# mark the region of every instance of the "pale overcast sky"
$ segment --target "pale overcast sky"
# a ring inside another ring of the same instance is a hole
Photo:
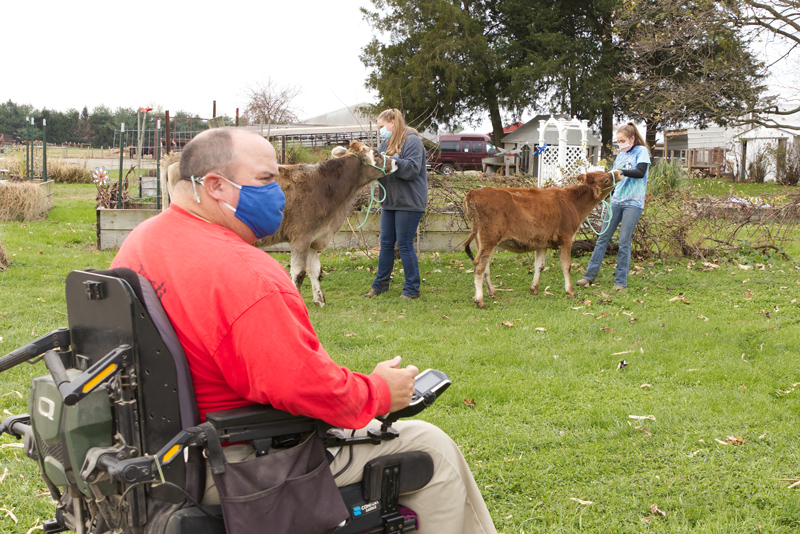
[[[174,113],[179,109],[210,118],[214,99],[217,103],[217,114],[234,117],[237,106],[243,112],[246,102],[245,89],[270,77],[278,86],[298,86],[302,91],[293,103],[301,120],[375,98],[363,85],[368,73],[358,57],[371,39],[373,31],[363,19],[359,7],[372,5],[368,0],[313,0],[277,1],[227,0],[223,2],[176,2],[172,0],[127,2],[90,0],[3,1],[1,37],[5,46],[3,71],[0,80],[0,100],[63,111],[105,105],[113,109],[117,107],[159,106]],[[798,60],[790,58],[777,65],[770,83],[783,95],[798,95]],[[529,110],[524,119],[534,114]]]
[[[156,104],[173,113],[180,109],[210,118],[214,99],[217,103],[217,114],[233,117],[238,106],[242,113],[246,103],[245,88],[271,78],[279,86],[297,85],[302,91],[294,102],[301,119],[375,99],[363,86],[368,73],[358,57],[373,35],[358,8],[369,5],[368,0],[332,0],[185,2],[142,0],[135,2],[119,2],[75,0],[71,2],[47,0],[40,2],[24,1],[2,2],[2,38],[5,48],[0,100],[63,111],[88,107],[90,111],[97,105],[135,107]]]

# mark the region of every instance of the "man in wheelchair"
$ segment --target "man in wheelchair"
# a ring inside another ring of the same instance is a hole
[[[320,345],[299,292],[278,262],[251,244],[278,229],[284,206],[274,148],[258,134],[230,129],[213,129],[199,135],[184,148],[169,210],[139,225],[124,242],[108,273],[72,273],[66,282],[70,326],[3,358],[28,359],[44,352],[50,375],[31,391],[32,431],[25,420],[5,420],[5,431],[25,436],[29,455],[38,459],[47,485],[61,504],[58,519],[45,524],[45,533],[72,529],[77,532],[240,533],[404,532],[415,527],[426,533],[496,533],[490,515],[468,467],[456,444],[440,429],[423,421],[394,421],[414,398],[416,367],[400,368],[400,357],[380,363],[369,376],[336,365]],[[63,430],[85,417],[81,404],[102,413],[109,398],[114,404],[109,417],[92,420],[94,427],[110,429],[115,439],[96,445]],[[71,453],[47,449],[57,442]],[[225,525],[215,516],[221,501]],[[201,449],[208,458],[205,462],[196,453]],[[55,486],[70,488],[63,496]]]

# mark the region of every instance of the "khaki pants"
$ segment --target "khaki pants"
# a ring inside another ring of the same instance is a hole
[[[335,480],[339,487],[361,481],[363,474],[363,467],[371,458],[408,451],[425,451],[431,456],[434,466],[434,474],[431,480],[423,489],[400,496],[400,503],[415,511],[419,518],[419,534],[496,534],[496,530],[483,499],[466,462],[456,444],[436,426],[420,421],[400,421],[393,425],[400,434],[398,438],[375,445],[357,445],[352,447],[353,457],[349,467]],[[254,457],[254,449],[248,445],[235,445],[225,448],[226,459],[231,462],[243,461]],[[208,466],[203,504],[219,504],[219,497]],[[332,473],[337,473],[350,461],[350,447],[343,447],[330,466]],[[374,420],[367,428],[378,428],[381,424]],[[366,429],[356,430],[356,435],[366,434]]]

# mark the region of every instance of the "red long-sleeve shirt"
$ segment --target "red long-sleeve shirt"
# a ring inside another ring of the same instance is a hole
[[[301,296],[280,264],[264,252],[246,243],[233,231],[198,218],[173,204],[167,211],[138,225],[125,240],[112,264],[112,268],[127,267],[147,278],[155,289],[185,351],[191,372],[201,418],[208,412],[256,404],[269,404],[286,411],[318,418],[338,427],[362,428],[376,415],[390,412],[390,393],[386,383],[380,376],[355,373],[335,363],[320,344]]]

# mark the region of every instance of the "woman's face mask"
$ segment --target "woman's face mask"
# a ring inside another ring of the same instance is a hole
[[[285,196],[277,181],[263,186],[243,186],[235,183],[224,177],[219,176],[240,190],[239,202],[235,208],[224,201],[219,201],[234,212],[235,216],[249,227],[258,239],[262,239],[277,232],[283,218],[283,211],[285,207]],[[202,186],[202,178],[198,180]],[[199,201],[199,197],[195,198]]]
[[[618,145],[619,149],[621,152],[625,152],[629,150],[633,147],[633,140],[631,139],[618,139]]]
[[[391,137],[392,133],[385,126],[380,128],[379,133],[382,138],[387,140]]]

